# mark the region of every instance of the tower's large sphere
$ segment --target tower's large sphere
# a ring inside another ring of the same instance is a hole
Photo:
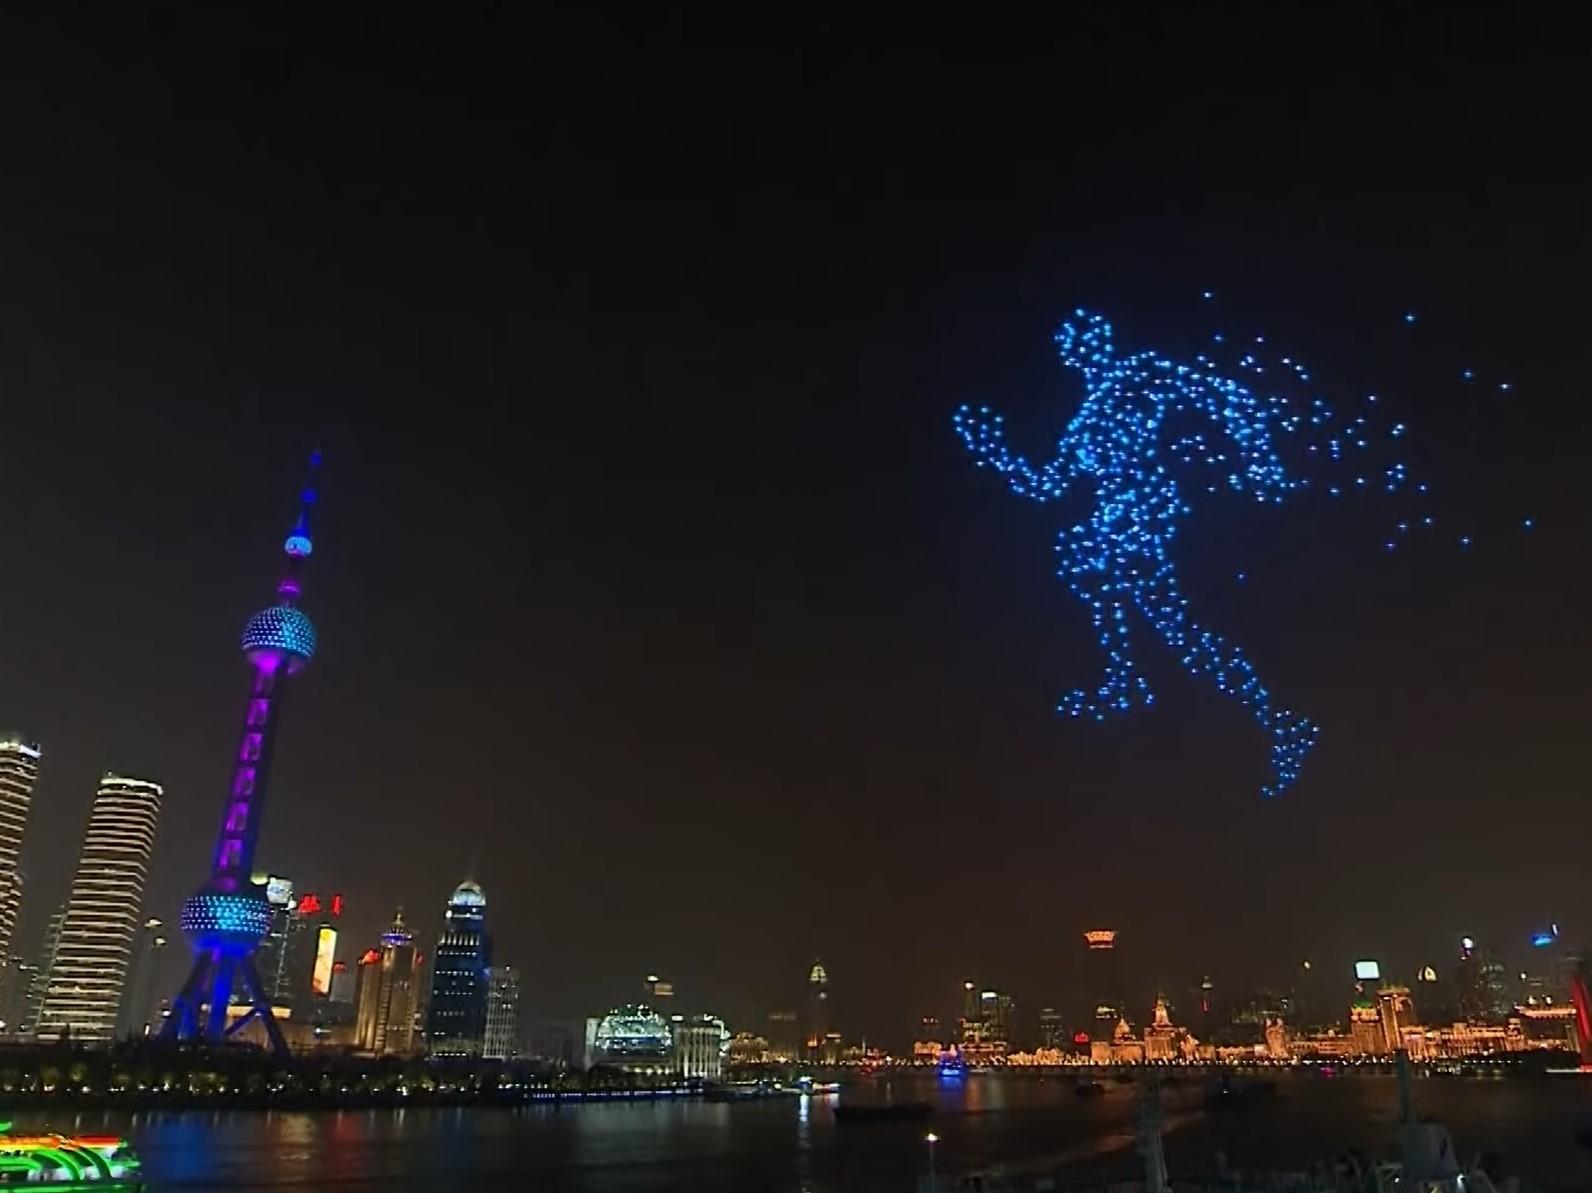
[[[218,949],[240,955],[251,950],[267,935],[273,911],[271,904],[258,893],[203,890],[187,900],[181,909],[180,922],[183,931],[198,949]]]
[[[302,611],[291,605],[279,604],[267,608],[255,614],[246,625],[241,640],[242,648],[251,661],[275,660],[278,664],[285,663],[290,673],[300,670],[313,657],[316,646],[316,633],[311,621]]]

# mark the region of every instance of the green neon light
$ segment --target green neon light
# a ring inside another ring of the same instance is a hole
[[[42,1147],[35,1150],[35,1154],[40,1157],[53,1160],[61,1167],[66,1169],[71,1179],[81,1181],[85,1175],[84,1165],[75,1157],[63,1149],[52,1147]]]

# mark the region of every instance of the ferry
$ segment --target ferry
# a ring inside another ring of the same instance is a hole
[[[0,1123],[0,1190],[15,1186],[44,1191],[96,1191],[100,1193],[143,1193],[144,1186],[140,1176],[140,1162],[125,1139],[112,1135],[63,1136],[58,1134],[11,1135],[11,1123]]]

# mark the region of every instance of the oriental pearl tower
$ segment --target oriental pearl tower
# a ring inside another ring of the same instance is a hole
[[[221,1042],[258,1018],[275,1053],[288,1052],[252,958],[267,932],[273,908],[250,880],[267,788],[267,776],[287,678],[303,670],[315,653],[316,635],[312,622],[297,606],[302,566],[313,550],[311,523],[321,454],[312,454],[297,522],[283,544],[287,567],[276,589],[277,601],[253,615],[244,628],[240,646],[253,671],[209,881],[182,907],[180,923],[195,952],[194,966],[175,1001],[161,1035],[169,1039]],[[248,1010],[229,1024],[227,1011],[234,1001]]]

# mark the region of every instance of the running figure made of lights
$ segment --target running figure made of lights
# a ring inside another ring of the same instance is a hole
[[[1272,781],[1261,788],[1262,796],[1277,797],[1297,779],[1302,761],[1317,740],[1318,728],[1305,717],[1277,703],[1240,649],[1191,620],[1169,551],[1181,518],[1190,512],[1164,462],[1176,458],[1225,467],[1227,488],[1274,504],[1305,482],[1288,478],[1272,443],[1271,424],[1281,412],[1238,382],[1215,375],[1205,363],[1191,368],[1149,351],[1119,354],[1113,346],[1111,325],[1102,316],[1078,310],[1055,337],[1063,363],[1082,374],[1086,396],[1060,438],[1055,459],[1036,467],[1006,447],[1001,416],[984,407],[960,406],[954,425],[978,464],[1002,473],[1013,492],[1042,504],[1059,497],[1074,483],[1093,489],[1093,509],[1087,520],[1060,532],[1056,547],[1060,576],[1089,610],[1107,665],[1098,688],[1070,692],[1058,706],[1061,713],[1098,719],[1154,701],[1148,683],[1135,664],[1130,643],[1130,612],[1136,611],[1177,654],[1190,673],[1211,677],[1220,691],[1244,704],[1271,735]],[[1186,414],[1220,428],[1217,445],[1194,433],[1163,443],[1171,418]]]

